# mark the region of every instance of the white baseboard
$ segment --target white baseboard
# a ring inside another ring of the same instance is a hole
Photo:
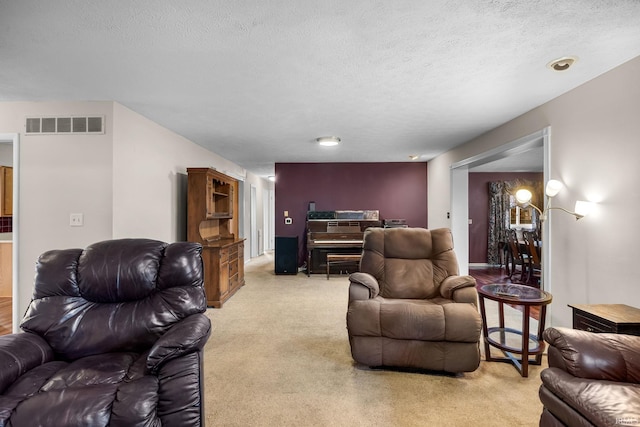
[[[469,268],[487,268],[491,267],[491,265],[487,263],[469,263]]]

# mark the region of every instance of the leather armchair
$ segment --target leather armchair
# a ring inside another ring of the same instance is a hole
[[[548,352],[549,368],[544,369],[541,373],[542,384],[539,390],[540,399],[544,406],[540,421],[540,426],[609,426],[640,425],[640,337],[607,333],[599,334],[559,327],[546,329],[543,333],[544,340],[549,343]]]
[[[480,346],[481,320],[477,307],[476,281],[472,276],[459,276],[457,259],[453,250],[453,239],[449,229],[397,228],[369,228],[364,232],[363,251],[359,272],[350,275],[349,301],[347,316],[347,324],[352,356],[356,362],[373,367],[390,366],[452,372],[471,372],[478,368],[480,361]]]
[[[0,337],[0,426],[198,426],[203,424],[202,377],[202,350],[210,334],[210,321],[203,313],[206,309],[200,244],[190,243],[166,243],[145,239],[123,239],[96,243],[84,249],[52,250],[40,256],[37,263],[33,298],[21,323],[22,332]]]

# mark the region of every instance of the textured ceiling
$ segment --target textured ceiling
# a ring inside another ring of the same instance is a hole
[[[274,162],[404,162],[415,154],[426,160],[497,126],[633,58],[640,55],[640,0],[531,0],[527,1],[411,0],[314,0],[284,1],[140,0],[125,2],[86,0],[0,0],[0,101],[77,100],[114,100],[261,176],[273,174]],[[551,59],[569,55],[579,56],[579,62],[562,74],[544,67]],[[335,148],[320,148],[313,143],[316,136],[338,135],[344,142]]]

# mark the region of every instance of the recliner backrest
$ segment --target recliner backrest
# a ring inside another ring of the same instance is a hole
[[[60,358],[70,360],[89,355],[117,351],[144,351],[175,323],[188,316],[206,311],[206,301],[203,288],[201,249],[200,244],[183,242],[170,244],[148,239],[120,239],[96,243],[84,249],[52,250],[41,255],[37,263],[34,294],[21,325],[21,329],[41,335],[51,346]]]
[[[364,232],[363,253],[359,270],[373,275],[379,283],[381,296],[387,298],[401,298],[424,299],[438,297],[440,284],[446,277],[458,274],[458,265],[456,256],[453,250],[453,238],[449,229],[443,228],[430,230],[422,228],[369,228]]]

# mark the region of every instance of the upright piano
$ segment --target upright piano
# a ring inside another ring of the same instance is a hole
[[[326,273],[326,254],[331,253],[340,254],[361,253],[362,249],[364,231],[368,228],[381,226],[378,216],[378,211],[329,211],[325,215],[307,215],[307,239],[306,243],[307,249],[307,273]],[[322,216],[325,218],[316,218]]]

